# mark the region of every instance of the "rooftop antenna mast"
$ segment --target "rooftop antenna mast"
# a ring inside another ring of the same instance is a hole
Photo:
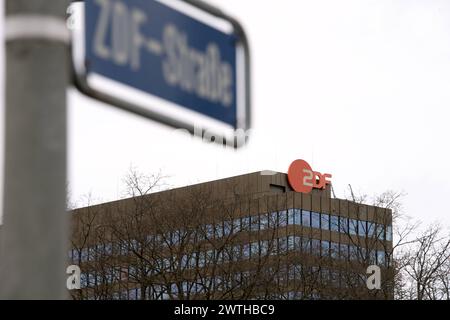
[[[333,185],[331,183],[331,190],[333,197],[333,198],[337,198],[336,197]]]

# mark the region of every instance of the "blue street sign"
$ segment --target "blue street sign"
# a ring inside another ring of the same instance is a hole
[[[79,86],[82,90],[92,96],[176,127],[190,127],[197,125],[210,129],[211,123],[219,123],[234,129],[249,129],[249,59],[247,42],[242,29],[236,21],[226,16],[217,10],[193,1],[167,0],[84,0],[84,21],[82,34],[74,37],[75,56],[82,60],[74,62]],[[216,120],[202,122],[205,118]]]

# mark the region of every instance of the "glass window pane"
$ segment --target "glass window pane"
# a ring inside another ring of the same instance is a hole
[[[340,232],[344,233],[348,233],[348,219],[344,217],[339,217],[339,228]]]
[[[285,210],[281,211],[280,210],[278,217],[279,222],[279,226],[282,227],[287,225],[287,211]]]
[[[376,264],[377,262],[377,251],[375,250],[370,250],[369,254],[370,264]]]
[[[328,214],[324,213],[322,213],[321,216],[321,229],[326,230],[330,230],[330,219]]]
[[[321,241],[317,239],[312,239],[311,242],[311,247],[312,245],[311,251],[312,249],[312,254],[320,256],[321,245]]]
[[[386,261],[385,256],[385,252],[383,251],[377,251],[377,264],[380,266],[385,266]]]
[[[206,239],[212,239],[214,236],[214,229],[212,225],[209,224],[205,226],[205,235]]]
[[[392,226],[387,226],[386,231],[386,240],[388,241],[392,241]]]
[[[258,231],[259,229],[259,216],[252,216],[251,219],[251,226],[250,230],[253,231]]]
[[[321,256],[326,257],[328,257],[330,252],[330,242],[328,241],[322,241],[321,244]]]
[[[301,209],[294,209],[294,215],[295,215],[294,219],[295,219],[294,223],[297,225],[301,225]]]
[[[330,215],[330,227],[332,231],[338,232],[339,230],[339,220],[338,216]]]
[[[366,236],[367,234],[367,222],[365,221],[358,221],[358,232],[359,236]]]
[[[348,245],[344,244],[340,244],[340,258],[346,260],[348,259],[349,255],[348,249]]]
[[[311,252],[311,239],[307,238],[302,238],[302,252],[308,254],[312,253]]]
[[[293,236],[294,246],[294,250],[298,250],[299,252],[301,249],[301,237],[299,236]]]
[[[263,230],[268,228],[269,226],[268,219],[268,215],[266,214],[262,214],[260,217],[260,229]]]
[[[292,236],[288,236],[288,250],[293,251],[295,247],[294,242],[294,236],[290,235]]]
[[[311,225],[311,215],[310,211],[306,210],[302,210],[302,224],[303,226],[310,227]]]
[[[234,258],[236,261],[240,259],[241,259],[241,245],[238,244],[233,247],[233,254]]]
[[[373,222],[369,222],[368,220],[367,225],[367,233],[368,237],[373,237],[375,233],[375,223]]]
[[[377,224],[376,227],[376,238],[379,240],[384,241],[385,239],[385,234],[384,225],[380,224]]]
[[[349,248],[349,256],[350,260],[358,260],[359,257],[358,252],[358,248],[356,246],[350,245]]]
[[[358,223],[359,222],[355,219],[349,219],[349,233],[352,235],[357,235]]]
[[[294,209],[289,209],[288,212],[288,219],[287,224],[290,225],[294,225],[295,221],[295,213]]]
[[[232,223],[232,221],[224,221],[224,236],[228,236],[228,235],[232,234],[233,230]]]
[[[269,247],[269,244],[267,240],[264,240],[260,242],[260,244],[261,256],[263,257],[267,255]]]
[[[285,237],[281,237],[283,238],[279,238],[278,241],[279,249],[279,253],[285,253],[287,250],[287,238]]]
[[[269,225],[273,228],[277,227],[278,225],[278,212],[271,212],[273,213],[269,213]]]
[[[311,226],[314,228],[320,228],[320,214],[316,212],[311,212]]]
[[[251,245],[251,256],[254,257],[258,257],[259,255],[259,242],[253,242]]]
[[[338,258],[339,256],[339,244],[335,242],[331,242],[330,250],[330,254],[332,258]]]
[[[222,238],[223,236],[223,227],[222,223],[217,223],[215,226],[215,237],[218,238]]]
[[[243,257],[245,258],[249,258],[250,256],[250,244],[244,244],[242,248]]]
[[[246,231],[250,230],[250,217],[248,216],[241,218],[241,230],[245,230]]]

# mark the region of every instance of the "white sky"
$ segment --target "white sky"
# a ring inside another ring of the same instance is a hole
[[[316,1],[287,0],[269,1],[239,0],[208,0],[240,21],[246,29],[252,48],[254,133],[248,146],[240,151],[225,150],[176,133],[172,129],[94,101],[73,90],[69,90],[69,179],[71,196],[75,200],[90,192],[103,202],[122,196],[122,178],[131,164],[148,173],[159,171],[171,177],[166,181],[173,187],[266,169],[286,172],[291,161],[298,158],[306,159],[316,171],[332,173],[334,187],[338,197],[344,197],[349,183],[362,193],[375,194],[391,189],[407,193],[404,203],[405,211],[412,216],[428,221],[441,220],[450,226],[450,217],[446,202],[450,192],[449,110],[450,96],[450,1],[419,1],[360,1]]]

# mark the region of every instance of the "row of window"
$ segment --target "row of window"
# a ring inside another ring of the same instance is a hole
[[[334,287],[341,288],[360,286],[365,286],[365,283],[367,275],[353,272],[338,271],[324,268],[314,267],[305,267],[299,264],[292,264],[294,265],[285,266],[278,270],[271,268],[266,269],[264,275],[274,281],[279,288],[294,284],[294,280],[307,283],[320,283],[326,286],[330,285]],[[172,297],[176,298],[191,295],[205,294],[207,291],[214,292],[227,291],[244,287],[253,281],[253,276],[250,272],[234,273],[231,277],[223,277],[219,276],[211,277],[207,277],[193,281],[183,281],[180,283],[170,283],[167,285],[153,285],[147,288],[146,295],[146,299],[160,299],[164,300]],[[112,299],[141,299],[141,288],[135,288],[131,289],[124,289],[113,294]],[[303,296],[301,292],[295,291],[290,291],[290,293],[276,294],[269,297],[273,299],[309,299],[320,298],[315,294]]]
[[[369,264],[376,264],[382,266],[387,266],[385,250],[368,250],[362,247],[322,240],[298,237],[300,236],[290,236],[279,238],[274,241],[268,240],[257,241],[245,244],[238,244],[223,250],[210,250],[202,252],[194,252],[178,257],[169,257],[161,259],[156,259],[154,266],[146,266],[150,269],[143,271],[147,274],[162,272],[168,272],[181,269],[200,268],[213,264],[217,264],[226,263],[232,261],[241,261],[247,259],[254,259],[263,256],[289,253],[287,252],[295,251],[327,258],[340,259],[348,261],[363,261]],[[110,268],[105,272],[83,273],[81,280],[83,286],[92,286],[104,283],[111,283],[120,279],[125,280],[130,274],[135,275],[141,271],[129,265],[128,269]]]
[[[392,241],[392,227],[368,221],[349,218],[306,210],[300,209],[288,209],[269,213],[252,216],[248,216],[215,224],[207,225],[205,235],[209,238],[221,238],[229,235],[235,232],[265,230],[269,228],[284,227],[288,225],[299,225],[307,227],[338,232],[365,237],[375,237],[381,240]]]
[[[203,230],[198,230],[204,234],[205,239],[219,239],[228,236],[233,233],[248,231],[254,232],[270,228],[283,227],[290,225],[299,225],[307,227],[325,230],[329,230],[346,234],[373,237],[382,240],[392,241],[392,227],[368,221],[360,220],[300,209],[290,209],[256,216],[248,216],[215,224],[211,224],[205,225]],[[69,258],[73,261],[84,262],[95,259],[97,251],[107,255],[117,254],[124,255],[133,249],[139,249],[140,243],[134,240],[129,243],[118,243],[116,246],[110,243],[97,245],[96,247],[84,248],[81,250],[74,250],[69,251]],[[174,245],[179,244],[184,239],[186,234],[181,230],[176,230],[163,235],[149,235],[147,241],[150,243],[157,243],[161,245],[167,244]],[[197,238],[201,235],[195,234]]]
[[[316,255],[324,257],[330,257],[336,259],[368,261],[384,266],[386,262],[384,250],[367,250],[363,247],[324,240],[314,239],[298,236],[290,235],[271,240],[263,240],[226,247],[224,250],[215,250],[213,249],[201,252],[193,252],[177,257],[171,257],[155,260],[156,264],[155,268],[162,270],[168,270],[178,268],[188,268],[203,267],[209,263],[224,263],[232,261],[239,261],[252,258],[263,257],[269,255],[283,254],[293,251]],[[80,260],[78,255],[73,255],[71,261],[75,264],[79,264]]]

